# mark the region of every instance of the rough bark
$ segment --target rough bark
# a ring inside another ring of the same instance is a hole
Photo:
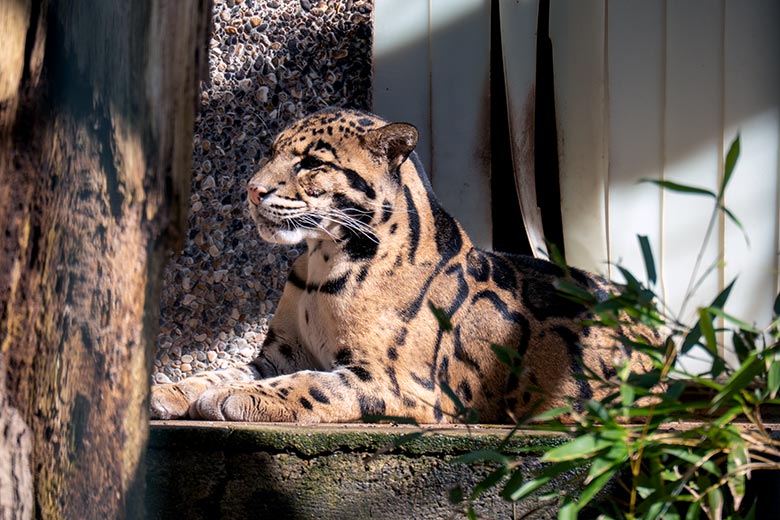
[[[0,518],[104,518],[143,517],[143,454],[148,432],[147,409],[150,363],[158,319],[158,298],[164,253],[181,236],[189,193],[191,146],[198,82],[203,73],[210,19],[210,0],[166,1],[0,0],[0,188],[0,428]]]

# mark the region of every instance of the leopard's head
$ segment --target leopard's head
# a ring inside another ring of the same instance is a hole
[[[389,124],[376,116],[362,112],[339,109],[327,109],[299,120],[279,134],[272,144],[268,157],[261,162],[258,170],[247,185],[249,211],[262,237],[267,241],[284,244],[295,244],[305,240],[339,240],[351,233],[373,234],[371,223],[377,213],[381,213],[383,200],[401,191],[398,169],[416,146],[418,134],[414,126],[404,123]]]

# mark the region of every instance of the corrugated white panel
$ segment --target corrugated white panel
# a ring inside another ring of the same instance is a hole
[[[750,239],[748,248],[740,231],[727,221],[725,228],[725,281],[740,275],[727,308],[734,314],[760,326],[766,326],[771,318],[771,306],[778,289],[778,179],[780,175],[780,59],[780,3],[775,0],[727,0],[725,14],[725,59],[724,146],[728,145],[738,131],[741,135],[741,155],[727,191],[725,203],[741,220]]]
[[[443,204],[463,225],[476,245],[487,248],[492,247],[492,226],[490,182],[489,98],[490,34],[490,0],[430,0],[431,37],[431,125],[433,138],[432,161],[432,178],[434,190]]]
[[[682,320],[691,323],[698,307],[708,304],[736,275],[740,276],[726,308],[729,313],[764,326],[770,318],[770,305],[778,290],[778,250],[780,246],[780,35],[780,4],[774,0],[702,0],[594,2],[557,1],[552,3],[551,30],[554,37],[557,105],[560,126],[564,230],[567,240],[599,231],[598,221],[585,230],[581,218],[601,214],[598,192],[601,186],[599,173],[578,170],[579,165],[599,171],[598,153],[608,154],[605,197],[610,260],[639,273],[644,272],[635,234],[646,234],[651,237],[664,282],[665,299],[676,315],[686,301]],[[748,248],[740,231],[723,218],[716,220],[709,243],[698,259],[714,200],[664,191],[635,183],[641,177],[664,179],[717,191],[722,179],[725,152],[738,131],[742,141],[742,153],[724,202],[741,219],[752,243]],[[596,187],[591,194],[585,189],[590,206],[577,207],[569,198],[578,197],[584,179]],[[712,272],[689,297],[691,275],[698,260],[698,278],[712,267]],[[570,262],[587,263],[587,254],[567,245]],[[603,73],[606,92],[604,104],[599,102],[599,86],[590,84]],[[691,371],[707,366],[694,360],[702,352],[696,352],[684,364]],[[594,73],[575,73],[577,60],[583,60]],[[606,68],[598,65],[598,45],[602,45]],[[590,130],[596,135],[588,141],[575,135]],[[596,112],[603,106],[607,116],[603,125]],[[606,135],[608,143],[600,146],[598,136]]]
[[[505,1],[499,3],[505,88],[516,190],[528,241],[535,255],[546,255],[547,251],[542,222],[542,216],[537,204],[535,174],[535,129],[536,36],[538,16],[538,0],[518,0],[513,2]],[[494,77],[494,81],[501,80]]]
[[[645,270],[637,235],[645,235],[649,238],[658,270],[663,273],[661,249],[661,192],[652,185],[638,183],[642,178],[661,179],[664,171],[664,118],[665,16],[663,3],[637,0],[608,3],[607,65],[609,161],[608,181],[609,257],[611,262],[627,267],[637,276],[643,277]],[[611,274],[619,279],[619,275],[613,270]]]
[[[605,65],[604,49],[606,30],[605,2],[583,2],[579,0],[557,0],[550,4],[550,37],[552,41],[555,87],[555,99],[558,122],[558,142],[561,191],[561,209],[567,260],[570,264],[590,271],[606,273],[608,257],[606,225],[606,199],[605,195],[607,168]]]
[[[419,132],[418,154],[427,171],[431,173],[431,149],[432,145],[430,111],[429,8],[428,1],[390,0],[376,0],[374,8],[373,61],[373,109],[375,113],[391,121],[402,121],[414,124]]]
[[[430,177],[437,195],[447,209],[461,222],[477,245],[489,248],[492,244],[492,228],[490,186],[489,98],[490,32],[490,0],[376,0],[374,17],[374,111],[390,120],[411,122],[417,126],[421,135],[417,150]]]
[[[666,57],[664,123],[665,179],[717,191],[722,168],[723,88],[723,0],[686,0],[668,2],[666,8]],[[712,208],[712,199],[668,192],[664,196],[663,219],[663,263],[666,301],[674,312],[683,311],[682,320],[689,323],[700,305],[707,305],[722,288],[717,269],[700,284],[695,296],[689,296],[690,280],[695,267]],[[720,252],[720,233],[717,223],[711,241],[704,247],[698,277],[711,265],[717,264]]]

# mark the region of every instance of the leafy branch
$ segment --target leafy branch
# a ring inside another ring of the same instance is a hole
[[[713,207],[680,309],[673,313],[653,290],[659,278],[648,237],[639,236],[647,283],[643,283],[627,269],[617,266],[626,283],[602,302],[564,276],[556,285],[561,294],[588,307],[594,317],[588,323],[611,329],[624,346],[644,351],[653,363],[648,373],[633,373],[627,363],[615,365],[616,376],[606,379],[583,367],[585,378],[609,391],[606,398],[561,408],[528,418],[513,429],[506,442],[520,429],[566,432],[572,436],[566,443],[547,449],[541,459],[545,466],[530,474],[515,460],[497,450],[464,455],[459,462],[494,464],[496,469],[467,497],[470,502],[489,488],[498,487],[505,500],[517,501],[533,496],[557,507],[559,520],[575,519],[589,505],[602,508],[602,519],[694,519],[703,516],[712,520],[755,518],[755,504],[746,503],[747,484],[755,470],[780,469],[780,442],[766,429],[761,416],[768,406],[780,405],[780,294],[773,303],[772,322],[762,329],[739,319],[724,310],[736,281],[731,281],[710,303],[699,308],[694,323],[687,325],[682,321],[701,284],[723,262],[720,257],[704,268],[707,249],[720,214],[735,224],[748,239],[740,220],[724,205],[726,189],[732,179],[740,151],[739,136],[730,145],[724,163],[724,172],[717,191],[661,180],[642,180],[670,191],[713,199]],[[621,326],[639,322],[666,332],[661,348],[618,336]],[[705,349],[713,363],[707,374],[690,374],[676,362],[678,354],[688,354],[695,345]],[[497,358],[516,371],[522,360],[513,358],[511,350],[494,347]],[[556,490],[553,482],[568,474],[566,491]],[[551,247],[551,259],[567,270],[560,255]],[[739,362],[732,367],[723,356],[728,350]],[[560,414],[566,414],[573,423],[561,423]],[[598,500],[606,493],[611,494],[608,501]],[[475,518],[470,505],[466,513]],[[730,337],[731,345],[721,344]]]

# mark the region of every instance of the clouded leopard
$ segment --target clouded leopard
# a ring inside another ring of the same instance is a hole
[[[460,224],[438,203],[414,150],[418,135],[412,124],[386,122],[370,113],[330,108],[300,120],[282,132],[247,187],[249,212],[262,238],[280,244],[306,243],[308,249],[294,264],[259,356],[248,366],[198,374],[177,383],[152,387],[151,416],[164,419],[187,417],[215,420],[326,422],[356,421],[367,415],[406,416],[422,423],[449,422],[457,408],[444,388],[451,389],[462,404],[477,411],[482,422],[503,423],[535,407],[537,411],[561,406],[567,397],[583,400],[600,397],[604,391],[575,376],[584,370],[578,360],[605,379],[615,375],[615,359],[627,356],[638,371],[648,362],[637,353],[626,354],[617,341],[600,330],[583,325],[586,309],[558,294],[553,282],[565,272],[554,264],[529,257],[483,251],[474,247]],[[572,282],[604,298],[610,287],[599,277],[572,268],[567,275]],[[514,373],[494,356],[492,344],[509,347],[522,357],[522,371]],[[453,327],[446,331],[429,306],[441,309]]]

